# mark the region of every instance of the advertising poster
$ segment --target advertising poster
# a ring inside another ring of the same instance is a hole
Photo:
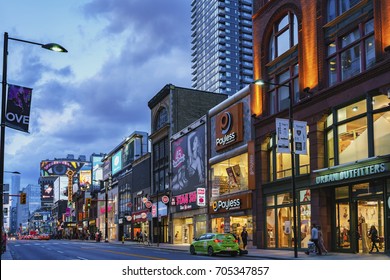
[[[289,142],[289,121],[288,119],[284,119],[276,118],[277,147],[277,152],[280,153],[290,153]]]
[[[293,122],[294,128],[294,137],[295,153],[298,154],[307,154],[307,144],[306,146],[307,140],[307,132],[306,128],[307,126],[307,122],[301,121],[295,121]]]
[[[172,185],[172,189],[176,194],[187,192],[195,189],[195,187],[205,184],[205,126],[201,125],[193,131],[176,140],[172,144]]]
[[[18,130],[25,132],[29,132],[30,112],[32,93],[32,89],[10,84],[8,88],[8,95],[5,124],[9,127]]]
[[[112,174],[116,174],[118,172],[122,169],[122,150],[119,150],[112,158]]]

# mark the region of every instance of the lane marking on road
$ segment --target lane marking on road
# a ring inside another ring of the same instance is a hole
[[[56,251],[59,253],[63,254],[65,252],[61,251]]]
[[[161,258],[149,256],[138,254],[134,254],[123,252],[114,251],[110,250],[104,250],[93,248],[92,249],[99,251],[110,253],[121,255],[131,256],[136,257],[140,257],[149,259],[158,260],[169,260],[165,258]],[[91,248],[88,248],[88,250],[91,250]]]
[[[83,260],[87,260],[89,259],[77,256],[77,259]]]

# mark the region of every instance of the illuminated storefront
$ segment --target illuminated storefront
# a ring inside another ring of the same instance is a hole
[[[173,197],[171,203],[171,209],[175,209],[172,214],[173,228],[173,244],[187,243],[191,243],[194,238],[206,233],[206,229],[207,225],[206,221],[207,217],[206,198],[206,188],[198,188],[197,190],[187,193],[180,194]]]
[[[253,241],[253,232],[252,203],[252,197],[251,193],[243,193],[221,197],[211,200],[209,210],[210,219],[211,223],[211,231],[215,233],[222,233],[229,232],[237,235],[241,234],[243,227],[246,227],[248,234],[248,240],[250,245]]]
[[[251,246],[256,243],[254,239],[255,225],[253,218],[254,214],[252,205],[254,197],[253,192],[255,188],[255,168],[253,134],[251,124],[251,102],[250,89],[247,88],[236,94],[238,97],[233,100],[228,99],[216,107],[209,111],[210,121],[210,142],[209,175],[210,179],[209,194],[210,199],[209,206],[209,231],[218,233],[229,232],[240,235],[245,226],[248,233],[248,245]]]
[[[390,234],[390,171],[389,167],[390,159],[390,82],[388,39],[382,36],[389,27],[381,19],[388,11],[372,0],[352,2],[343,9],[338,9],[338,4],[345,1],[329,1],[321,7],[315,1],[301,5],[294,1],[256,1],[253,19],[253,37],[255,58],[254,65],[255,81],[264,81],[257,90],[261,92],[262,110],[257,116],[254,125],[256,148],[256,162],[260,168],[256,169],[257,190],[256,205],[256,235],[258,248],[293,249],[306,250],[313,224],[321,226],[326,250],[353,253],[369,253],[368,231],[371,226],[375,226],[379,233],[379,252],[389,252]],[[278,138],[279,132],[276,127],[278,119],[305,122],[307,126],[307,154],[298,153],[296,129],[290,130],[292,137]],[[288,153],[283,153],[275,147],[287,140]],[[278,44],[282,38],[289,44]]]
[[[176,244],[187,243],[191,243],[195,237],[199,237],[201,234],[206,233],[207,223],[207,207],[206,168],[206,133],[205,116],[193,123],[188,127],[172,137],[171,147],[172,155],[172,174],[171,191],[172,195],[170,209],[172,220],[172,243]]]
[[[144,233],[149,233],[150,231],[149,226],[150,224],[148,220],[148,214],[150,217],[150,211],[151,210],[148,209],[144,210],[133,212],[132,219],[133,233],[133,237],[132,235],[133,240],[137,240],[137,239],[141,232]]]

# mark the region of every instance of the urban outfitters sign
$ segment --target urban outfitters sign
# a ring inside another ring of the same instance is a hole
[[[377,163],[379,164],[374,164],[356,168],[345,170],[324,175],[317,176],[315,179],[315,183],[318,184],[322,184],[326,183],[339,181],[356,178],[366,176],[372,175],[380,173],[383,173],[389,170],[389,169],[386,163]]]

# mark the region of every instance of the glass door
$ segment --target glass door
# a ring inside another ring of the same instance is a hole
[[[350,210],[350,206],[349,202],[336,202],[336,215],[335,219],[336,225],[336,249],[347,250],[351,249],[351,243]]]
[[[357,214],[358,238],[359,236],[357,247],[359,253],[368,253],[372,247],[372,243],[370,238],[369,233],[371,226],[374,226],[378,232],[378,236],[379,240],[376,244],[380,252],[383,252],[385,247],[384,228],[384,207],[383,200],[377,199],[371,198],[373,199],[361,199],[356,201],[357,209]],[[376,249],[374,248],[373,252],[376,252]]]

